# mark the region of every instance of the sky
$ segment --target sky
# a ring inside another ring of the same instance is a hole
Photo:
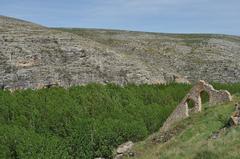
[[[172,33],[216,33],[223,34],[240,35],[240,0],[0,0],[0,15],[10,16],[34,22],[46,26],[53,27],[92,28],[115,29],[141,31],[155,32]]]

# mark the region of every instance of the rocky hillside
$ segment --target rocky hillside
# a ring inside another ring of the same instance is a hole
[[[90,82],[107,83],[111,82],[120,84],[133,83],[161,83],[174,81],[178,82],[195,81],[199,79],[220,82],[236,82],[240,80],[240,37],[233,36],[213,35],[185,35],[163,34],[120,31],[97,30],[77,29],[54,29],[48,28],[28,22],[11,18],[0,16],[0,84],[1,88],[32,88],[55,85],[66,86],[90,83]]]
[[[137,61],[146,66],[148,71],[161,82],[166,81],[170,81],[178,79],[178,77],[182,78],[184,77],[190,81],[195,81],[199,79],[203,79],[208,81],[223,82],[237,82],[240,78],[240,61],[239,63],[240,55],[240,37],[236,36],[207,34],[167,34],[153,33],[137,32],[125,31],[105,30],[83,29],[60,29],[62,30],[77,34],[79,36],[88,38],[110,47],[126,56],[133,61]]]

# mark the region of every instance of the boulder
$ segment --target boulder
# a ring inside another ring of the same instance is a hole
[[[114,159],[123,159],[124,155],[122,154],[117,154]]]
[[[117,154],[122,154],[126,153],[133,147],[134,143],[131,141],[129,141],[121,145],[117,148]]]

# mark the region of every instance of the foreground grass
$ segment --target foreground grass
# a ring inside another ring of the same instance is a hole
[[[196,114],[185,120],[177,124],[174,129],[181,128],[181,131],[174,137],[168,141],[164,143],[154,143],[152,139],[161,135],[158,133],[154,134],[146,140],[135,145],[134,150],[136,154],[136,158],[141,159],[220,159],[239,159],[240,153],[240,127],[223,129],[228,121],[231,114],[234,110],[234,104],[236,101],[240,101],[240,97],[235,97],[233,102],[227,103],[222,105],[218,105],[211,107],[205,104],[205,110],[199,114]],[[216,140],[212,138],[212,134],[219,132],[220,131],[219,135]]]

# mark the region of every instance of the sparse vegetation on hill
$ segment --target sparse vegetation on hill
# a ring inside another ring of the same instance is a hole
[[[58,30],[69,32],[82,37],[87,38],[102,44],[124,55],[130,60],[142,62],[146,68],[151,73],[151,77],[157,77],[163,81],[174,81],[174,76],[185,78],[190,81],[205,80],[209,82],[234,83],[239,81],[239,74],[238,72],[239,62],[234,59],[239,57],[240,38],[237,36],[210,34],[173,34],[159,33],[139,32],[115,30],[94,29],[68,28],[62,28]]]

